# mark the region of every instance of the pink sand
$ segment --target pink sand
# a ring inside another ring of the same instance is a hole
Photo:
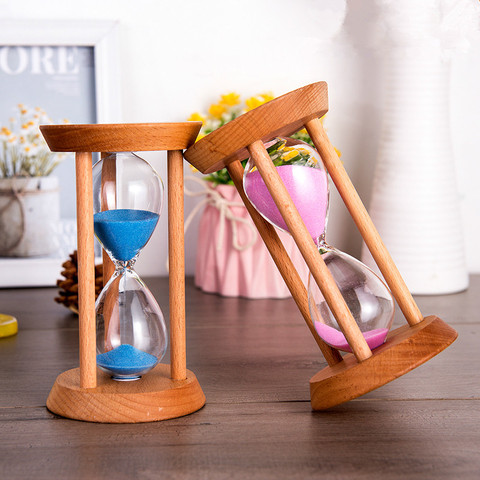
[[[323,170],[297,165],[284,165],[276,168],[290,195],[312,238],[316,240],[324,233],[328,199],[328,182],[326,174]],[[264,182],[258,171],[254,171],[245,176],[244,185],[245,191],[250,201],[263,216],[282,229],[289,231]]]
[[[333,347],[342,351],[351,352],[351,349],[342,332],[325,324],[319,322],[315,322],[314,325],[317,332],[324,341]],[[388,329],[375,329],[370,331],[362,333],[370,349],[374,349],[383,344],[388,333]]]

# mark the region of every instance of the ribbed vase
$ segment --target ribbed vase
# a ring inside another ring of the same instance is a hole
[[[423,42],[417,40],[414,44],[396,42],[386,55],[385,74],[386,100],[369,213],[412,294],[442,294],[460,291],[468,287],[468,277],[465,257],[459,196],[457,189],[455,169],[449,125],[449,62],[443,58],[440,46],[428,38]],[[418,6],[412,6],[409,28],[416,32],[429,31],[434,18],[428,15],[414,15],[415,11],[423,9],[420,1]],[[362,261],[378,272],[377,268],[367,248],[363,244]]]
[[[241,203],[241,199],[233,185],[219,185],[214,188],[227,201],[241,206],[229,206],[234,217],[245,219],[252,227],[243,222],[236,222],[237,240],[240,245],[245,245],[251,240],[253,234],[254,243],[247,248],[240,250],[234,247],[232,220],[224,219],[225,224],[222,228],[221,212],[214,204],[207,204],[200,219],[195,274],[195,285],[206,292],[219,294],[223,296],[252,298],[250,299],[272,298],[283,299],[291,296],[289,291],[261,238],[257,233],[246,209]],[[278,231],[279,236],[302,280],[306,285],[308,278],[308,269],[302,257],[291,236],[285,232]]]

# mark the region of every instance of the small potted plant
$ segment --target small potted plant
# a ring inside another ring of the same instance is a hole
[[[17,106],[17,117],[11,118],[8,126],[0,126],[0,256],[9,257],[26,257],[52,254],[58,249],[57,231],[60,219],[59,187],[58,178],[49,176],[63,158],[63,154],[52,154],[39,131],[39,125],[53,123],[45,112],[40,108],[31,109],[21,104]]]
[[[240,296],[250,298],[285,298],[291,295],[255,228],[243,203],[226,169],[207,175],[202,181],[195,176],[196,181],[204,182],[205,188],[204,209],[200,220],[195,273],[195,284],[204,291],[229,296]],[[203,125],[197,141],[240,115],[273,99],[273,94],[266,93],[248,98],[242,103],[238,94],[229,93],[220,97],[219,102],[211,105],[207,114],[194,113],[190,116],[189,121],[202,121]],[[278,230],[279,236],[305,284],[308,278],[308,269],[292,238],[288,233]],[[311,143],[308,133],[304,129],[293,136],[297,139]],[[193,193],[186,189],[187,194],[198,196],[198,192]]]

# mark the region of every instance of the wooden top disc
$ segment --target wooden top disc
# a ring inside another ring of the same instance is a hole
[[[52,152],[108,152],[141,151],[184,150],[194,143],[202,124],[201,122],[182,122],[180,123],[145,123],[123,124],[81,124],[43,125],[40,129],[49,147]]]
[[[214,172],[223,168],[234,160],[244,160],[249,157],[246,147],[257,140],[268,141],[277,136],[289,136],[303,128],[306,122],[324,115],[328,110],[328,91],[326,82],[318,82],[298,89],[277,98],[240,116],[209,134],[190,147],[185,153],[185,159],[201,172],[205,174]]]

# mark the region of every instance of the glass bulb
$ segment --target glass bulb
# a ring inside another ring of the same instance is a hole
[[[356,259],[340,251],[328,246],[324,245],[320,250],[322,256],[359,328],[371,350],[384,343],[394,318],[394,301],[388,288],[378,276],[365,265]],[[326,302],[316,282],[310,273],[308,283],[308,298],[310,314],[315,328],[320,337],[329,345],[339,350],[351,352],[351,348]]]
[[[136,380],[153,368],[164,356],[167,346],[167,336],[164,316],[153,295],[133,269],[136,259],[152,235],[161,213],[163,197],[163,183],[153,168],[144,160],[132,153],[115,153],[97,162],[93,168],[94,208],[94,225],[95,235],[114,263],[115,271],[101,292],[96,302],[97,340],[97,365],[117,380]]]
[[[164,317],[160,308],[152,294],[135,272],[131,268],[117,269],[100,294],[96,302],[97,336],[97,365],[117,380],[135,380],[152,369],[164,356],[167,346],[167,335]]]
[[[325,238],[329,201],[328,176],[317,151],[309,145],[298,140],[282,138],[277,138],[265,144],[266,149],[298,211],[310,235],[316,244],[344,299],[370,348],[376,348],[384,342],[394,317],[394,301],[389,289],[375,273],[356,259],[327,245]],[[310,316],[318,333],[323,340],[334,348],[348,352],[352,350],[338,325],[311,273],[308,284]],[[278,228],[288,231],[287,226],[256,167],[253,159],[248,159],[244,175],[244,189],[249,200],[264,218]]]
[[[308,144],[299,140],[278,137],[265,145],[278,173],[291,197],[311,236],[317,244],[323,237],[326,225],[329,196],[328,183],[328,177],[318,152]],[[264,218],[278,228],[288,232],[288,228],[253,161],[249,159],[245,168],[244,177],[244,190],[249,200]]]

